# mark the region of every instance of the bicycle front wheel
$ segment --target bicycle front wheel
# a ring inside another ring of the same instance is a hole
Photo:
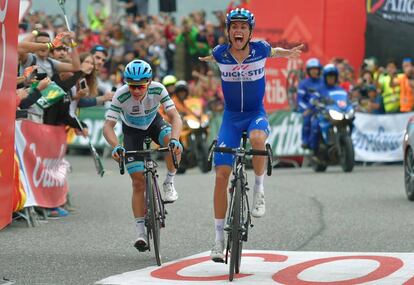
[[[155,187],[151,173],[146,178],[146,190],[147,204],[148,226],[148,230],[152,238],[154,249],[157,266],[161,266],[160,243],[160,221],[158,216],[159,210],[157,205],[156,194],[154,188]]]
[[[231,242],[230,266],[229,271],[229,281],[232,281],[234,278],[234,274],[239,272],[241,260],[241,252],[242,248],[241,233],[240,229],[241,225],[240,226],[241,208],[242,206],[241,201],[242,181],[239,179],[237,179],[236,184],[233,195],[233,200],[232,219]]]

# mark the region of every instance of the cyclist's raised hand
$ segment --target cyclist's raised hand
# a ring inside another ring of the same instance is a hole
[[[289,58],[297,58],[301,55],[302,51],[302,50],[304,46],[302,43],[301,45],[294,47],[293,48],[289,50],[289,54],[286,56]]]
[[[120,152],[123,155],[125,155],[125,148],[123,146],[119,145],[117,145],[112,151],[112,158],[118,162],[119,162],[120,158]]]
[[[181,144],[177,139],[173,138],[171,138],[169,142],[169,148],[177,155],[181,154],[183,150],[183,148]]]

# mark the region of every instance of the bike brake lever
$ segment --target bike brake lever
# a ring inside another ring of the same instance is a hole
[[[175,143],[170,143],[169,145],[170,151],[175,169],[178,169],[179,166],[177,160],[175,152],[173,150],[175,145],[173,144]]]
[[[122,176],[125,172],[125,167],[124,162],[125,158],[124,153],[121,149],[118,149],[117,152],[119,156],[119,167],[120,173]]]

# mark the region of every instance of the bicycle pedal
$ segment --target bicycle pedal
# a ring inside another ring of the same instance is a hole
[[[227,225],[224,226],[224,231],[230,231],[231,230],[231,226]]]

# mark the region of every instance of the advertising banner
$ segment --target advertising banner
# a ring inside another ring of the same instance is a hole
[[[12,192],[14,188],[13,171],[14,143],[14,127],[16,104],[15,98],[17,62],[17,43],[18,29],[19,1],[5,0],[1,0],[0,3],[0,103],[2,112],[0,118],[0,230],[11,222],[12,214]]]
[[[414,35],[414,1],[400,0],[367,0],[367,17],[366,40],[366,55],[376,57],[379,61],[379,65],[385,66],[387,59],[395,59],[399,65],[404,57],[414,57],[414,43],[407,35]]]
[[[375,115],[360,113],[358,113],[354,122],[354,127],[352,137],[355,153],[355,161],[378,162],[384,162],[403,161],[403,151],[402,144],[406,125],[410,117],[414,115],[414,113],[407,113],[391,115]]]
[[[68,190],[67,175],[69,164],[64,158],[66,153],[66,133],[63,126],[59,126],[44,125],[29,121],[20,121],[16,123],[16,148],[20,163],[21,170],[20,174],[24,189],[27,194],[27,200],[24,207],[35,206],[39,206],[49,208],[57,207],[63,205],[66,201],[66,195]]]
[[[334,57],[340,57],[348,60],[353,67],[357,69],[361,64],[364,56],[365,46],[365,28],[366,24],[365,3],[359,0],[316,0],[312,1],[294,0],[289,1],[281,0],[250,1],[250,8],[255,15],[256,21],[256,27],[252,38],[266,40],[274,47],[291,48],[300,44],[304,44],[303,54],[301,58],[296,60],[278,59],[268,59],[266,66],[266,86],[265,105],[267,112],[288,107],[287,95],[285,90],[286,78],[289,70],[301,68],[304,62],[311,57],[317,57],[325,64]]]
[[[394,162],[403,160],[403,152],[402,145],[405,128],[409,119],[414,113],[410,113],[387,115],[376,115],[360,113],[358,112],[355,117],[352,138],[355,151],[355,160],[363,162]],[[278,111],[268,115],[270,129],[270,133],[267,142],[271,145],[274,155],[280,157],[294,157],[306,155],[310,155],[311,152],[302,150],[301,143],[302,117],[299,113],[287,111]],[[210,137],[210,141],[217,136],[218,130],[220,126],[221,118],[221,114],[217,114],[211,119]]]

